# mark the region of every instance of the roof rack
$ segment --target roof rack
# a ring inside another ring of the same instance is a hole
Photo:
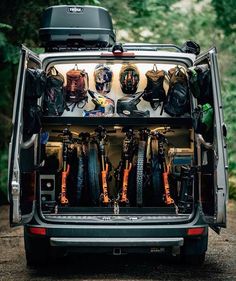
[[[183,50],[179,46],[172,44],[160,44],[142,43],[126,43],[122,46],[127,50],[139,50],[156,51],[162,49],[173,49],[174,51],[183,52]]]
[[[192,41],[186,41],[182,47],[172,44],[162,44],[140,43],[124,43],[124,44],[117,42],[111,47],[92,47],[72,46],[68,45],[68,46],[58,44],[58,45],[51,46],[47,46],[45,49],[46,52],[59,52],[72,51],[70,52],[77,51],[110,51],[114,52],[119,51],[117,52],[132,51],[149,51],[170,50],[175,51],[183,53],[192,53],[198,55],[200,52],[200,46],[196,43]]]
[[[134,51],[150,51],[167,50],[171,50],[175,51],[182,52],[184,51],[179,47],[173,44],[163,44],[135,43],[126,43],[122,44],[122,48],[123,47],[125,51],[133,50]],[[89,47],[65,46],[55,45],[53,46],[49,46],[45,48],[46,53],[47,52],[59,52],[72,51],[70,52],[77,51],[95,51],[99,50],[104,51],[109,51],[113,48],[107,47],[99,47]]]

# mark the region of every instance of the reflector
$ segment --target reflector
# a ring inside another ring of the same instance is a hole
[[[197,228],[192,228],[188,229],[187,234],[188,235],[190,236],[195,235],[202,235],[204,233],[205,229],[204,227],[199,227]]]
[[[29,230],[30,233],[36,235],[46,235],[46,228],[36,227],[30,227]]]

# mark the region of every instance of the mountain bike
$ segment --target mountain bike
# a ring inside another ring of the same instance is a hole
[[[137,163],[136,188],[136,198],[137,206],[140,207],[144,205],[162,206],[164,202],[167,206],[168,205],[174,204],[174,200],[171,198],[169,182],[168,183],[169,166],[166,162],[166,158],[164,145],[169,143],[163,134],[167,131],[165,128],[161,134],[159,128],[152,130],[144,128],[139,131],[140,139],[138,145]]]
[[[134,184],[131,184],[133,173],[132,174],[133,164],[133,159],[136,148],[136,141],[134,133],[134,131],[132,128],[124,127],[121,132],[125,132],[125,137],[123,141],[122,148],[121,159],[119,163],[119,165],[115,172],[116,181],[118,186],[118,203],[124,206],[128,206],[133,204],[134,190]]]

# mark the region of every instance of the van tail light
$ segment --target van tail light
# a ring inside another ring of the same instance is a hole
[[[30,227],[29,230],[30,233],[36,235],[40,235],[45,236],[46,234],[46,228],[36,227]]]
[[[205,230],[205,227],[198,227],[194,228],[189,228],[187,231],[187,235],[189,236],[193,236],[200,235],[204,234]]]

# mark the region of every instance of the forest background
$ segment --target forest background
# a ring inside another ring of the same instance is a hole
[[[236,199],[236,142],[234,138],[236,134],[236,1],[231,0],[116,0],[5,0],[0,0],[0,7],[0,129],[0,203],[7,203],[7,179],[8,145],[11,133],[11,118],[20,49],[20,44],[24,44],[35,51],[39,51],[40,44],[38,36],[42,11],[49,6],[67,4],[85,4],[102,6],[108,9],[112,16],[118,42],[172,43],[181,46],[185,41],[190,39],[199,43],[202,50],[207,50],[212,46],[216,46],[219,54],[219,61],[224,111],[224,118],[228,128],[227,143],[228,143],[229,177],[230,188],[229,197]]]

